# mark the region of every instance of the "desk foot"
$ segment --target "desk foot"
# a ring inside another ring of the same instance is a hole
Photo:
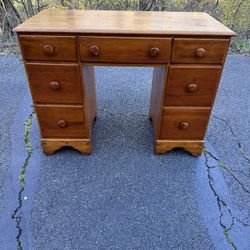
[[[92,148],[92,147],[91,143],[89,139],[41,139],[41,141],[44,153],[48,155],[53,154],[59,149],[63,147],[71,147],[76,150],[82,153],[87,155],[91,154]]]
[[[165,153],[174,149],[175,148],[182,148],[187,151],[193,156],[200,156],[202,152],[204,145],[204,141],[202,140],[187,140],[183,141],[177,140],[157,140],[155,146],[155,152],[156,154]]]

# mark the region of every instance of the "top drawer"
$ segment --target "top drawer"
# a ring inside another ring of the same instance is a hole
[[[39,61],[43,60],[56,61],[77,61],[76,44],[76,40],[74,36],[46,36],[24,35],[20,35],[19,40],[24,58],[27,60],[35,60]]]
[[[229,43],[229,39],[194,39],[176,38],[173,45],[172,60],[171,58],[172,63],[207,63],[222,64],[226,55]]]
[[[137,37],[133,38],[109,37],[80,37],[80,48],[81,60],[85,62],[101,62],[134,63],[166,63],[169,61],[171,46],[171,38],[145,38]]]

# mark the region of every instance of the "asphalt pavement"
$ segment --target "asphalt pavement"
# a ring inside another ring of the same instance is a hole
[[[167,154],[154,155],[152,125],[148,118],[148,112],[152,73],[152,69],[144,67],[133,68],[125,67],[96,67],[98,115],[94,128],[93,142],[94,148],[91,156],[84,156],[71,149],[64,149],[51,156],[45,156],[42,152],[39,139],[39,131],[30,96],[22,62],[20,56],[0,55],[0,116],[1,120],[0,127],[0,249],[87,249],[239,249],[246,250],[250,249],[250,82],[250,57],[233,55],[228,56],[206,137],[206,148],[202,156],[196,158],[181,150],[175,150]],[[33,121],[27,137],[33,146],[30,158],[25,147],[25,124],[29,121]],[[21,170],[27,161],[23,190],[19,180]]]

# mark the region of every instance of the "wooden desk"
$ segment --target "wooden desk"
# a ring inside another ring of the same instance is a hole
[[[90,11],[68,10],[45,10],[13,29],[18,33],[19,41],[33,99],[40,127],[43,149],[46,154],[51,154],[61,147],[70,146],[85,154],[90,154],[92,149],[92,125],[96,117],[96,99],[94,65],[132,65],[154,66],[149,116],[153,122],[154,132],[154,148],[156,153],[164,153],[176,147],[182,147],[195,156],[201,155],[204,143],[204,138],[228,48],[230,39],[235,33],[205,13],[163,12]]]

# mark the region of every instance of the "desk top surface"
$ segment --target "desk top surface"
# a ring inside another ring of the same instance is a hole
[[[105,11],[83,10],[70,10],[48,9],[43,11],[29,19],[15,28],[14,31],[19,32],[30,32],[35,33],[48,32],[71,33],[98,34],[128,34],[151,35],[196,35],[229,36],[235,36],[236,34],[218,21],[206,13],[202,12],[180,12],[128,11]]]

